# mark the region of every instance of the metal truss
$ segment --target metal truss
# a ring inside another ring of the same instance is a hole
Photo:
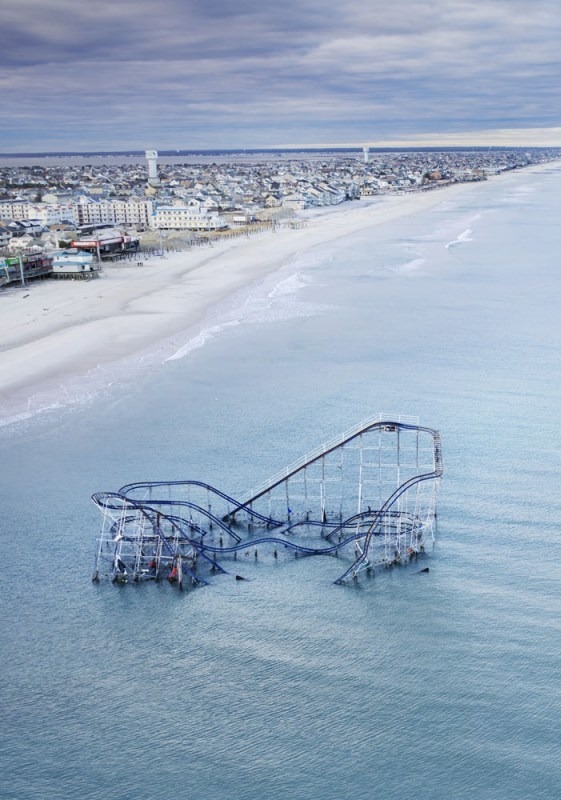
[[[166,579],[179,586],[205,584],[212,573],[225,573],[223,563],[267,553],[277,560],[289,557],[325,555],[345,558],[349,564],[335,584],[357,581],[363,573],[416,560],[434,538],[437,493],[443,472],[441,437],[439,431],[419,425],[417,418],[375,416],[303,457],[238,500],[201,481],[148,481],[126,485],[117,492],[98,492],[91,497],[102,513],[101,532],[97,542],[94,581],[106,576],[119,583]]]

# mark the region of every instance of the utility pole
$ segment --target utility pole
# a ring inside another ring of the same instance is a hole
[[[19,260],[20,271],[21,283],[22,287],[25,287],[25,282],[23,264],[23,260],[21,255],[18,256]]]

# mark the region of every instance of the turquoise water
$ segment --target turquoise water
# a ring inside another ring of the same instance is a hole
[[[213,334],[197,349],[177,340],[178,359],[114,374],[112,384],[91,399],[2,429],[2,660],[0,772],[5,800],[193,797],[250,800],[431,799],[522,800],[559,797],[558,723],[561,706],[561,617],[559,549],[560,277],[561,170],[511,174],[452,197],[443,192],[439,208],[299,254],[277,274],[235,297],[206,321]],[[318,444],[378,411],[418,415],[422,423],[442,430],[445,473],[440,495],[438,533],[428,575],[394,569],[356,587],[333,586],[342,562],[329,559],[240,564],[250,583],[216,575],[212,586],[180,595],[167,585],[115,587],[90,583],[98,518],[88,496],[135,480],[199,478],[235,495],[251,487]]]

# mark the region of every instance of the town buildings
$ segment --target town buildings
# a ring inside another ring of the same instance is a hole
[[[154,151],[122,158],[81,156],[56,165],[39,163],[29,166],[0,166],[0,250],[24,248],[40,237],[57,248],[58,240],[79,241],[83,232],[98,226],[115,227],[125,234],[134,234],[149,230],[213,232],[248,221],[289,217],[311,208],[318,208],[383,194],[430,190],[450,183],[483,180],[489,175],[561,157],[561,151],[544,149],[514,150],[501,149],[385,152],[369,148],[367,159],[361,150],[332,152],[233,154],[187,156],[158,154]]]

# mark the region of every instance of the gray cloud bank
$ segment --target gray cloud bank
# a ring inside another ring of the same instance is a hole
[[[0,10],[1,49],[0,90],[3,111],[0,150],[49,149],[117,149],[148,146],[186,148],[271,146],[290,143],[310,144],[404,139],[433,132],[477,136],[479,130],[553,128],[561,126],[561,6],[558,1],[482,0],[396,0],[390,4],[376,0],[285,0],[281,2],[246,0],[164,0],[160,2],[97,0],[87,3],[74,0],[3,0]]]

